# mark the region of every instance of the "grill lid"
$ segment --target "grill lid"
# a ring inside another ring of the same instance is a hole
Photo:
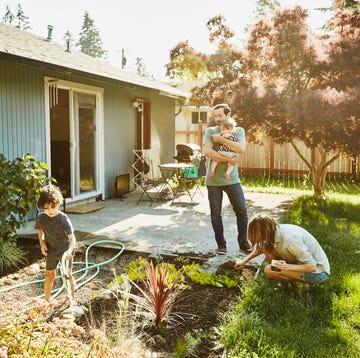
[[[191,143],[188,143],[184,144],[177,144],[176,147],[177,152],[178,150],[178,155],[184,153],[186,153],[192,155],[197,151],[201,151],[201,147],[199,145]]]
[[[177,154],[174,158],[180,162],[191,162],[190,156],[197,154],[201,152],[201,148],[199,145],[191,143],[187,143],[185,144],[180,144],[176,145]]]

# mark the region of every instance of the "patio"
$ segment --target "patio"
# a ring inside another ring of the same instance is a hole
[[[85,214],[76,214],[68,213],[75,231],[91,234],[92,242],[101,239],[113,239],[121,241],[125,246],[125,250],[141,252],[150,254],[177,255],[185,254],[206,255],[213,253],[217,249],[210,221],[206,189],[203,188],[204,196],[197,192],[192,203],[186,193],[173,202],[155,201],[151,207],[148,202],[143,201],[136,205],[140,194],[138,190],[126,195],[121,199],[114,199],[98,202],[91,204],[105,206],[100,210]],[[258,212],[268,212],[278,218],[286,211],[288,205],[293,199],[288,195],[254,193],[245,193],[248,206],[249,217]],[[245,255],[239,251],[236,239],[236,221],[231,207],[225,195],[223,203],[223,218],[228,247],[227,260]],[[29,221],[23,228],[18,231],[19,236],[35,236],[34,221]]]

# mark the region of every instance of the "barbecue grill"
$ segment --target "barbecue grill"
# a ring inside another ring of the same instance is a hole
[[[199,145],[191,143],[188,143],[184,144],[178,144],[176,145],[177,155],[173,158],[175,159],[179,162],[185,162],[183,163],[191,162],[190,156],[196,155],[201,153],[201,148]]]

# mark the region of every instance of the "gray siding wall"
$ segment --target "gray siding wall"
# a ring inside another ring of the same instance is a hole
[[[106,196],[111,197],[115,195],[114,185],[116,176],[119,175],[129,173],[132,179],[133,173],[132,165],[134,157],[132,151],[135,145],[136,127],[136,113],[134,108],[131,103],[136,97],[149,99],[151,102],[152,139],[151,137],[153,163],[155,174],[161,175],[156,166],[162,162],[170,162],[174,161],[174,139],[175,123],[174,118],[175,104],[174,99],[158,95],[149,91],[131,89],[113,85],[104,87],[104,125],[105,147],[105,166]],[[131,190],[134,188],[130,179]]]
[[[44,93],[43,75],[41,69],[32,68],[29,71],[29,66],[23,65],[17,65],[10,62],[0,60],[0,119],[1,123],[0,130],[0,153],[3,153],[10,160],[22,156],[27,153],[34,155],[36,160],[45,160],[45,145],[44,141],[45,135]]]
[[[133,176],[132,164],[135,139],[135,110],[131,102],[137,97],[148,98],[151,102],[153,164],[156,170],[159,163],[174,162],[175,148],[174,140],[175,126],[174,114],[175,110],[175,99],[158,95],[155,91],[95,81],[37,67],[0,60],[0,151],[10,160],[28,153],[32,154],[37,161],[46,161],[46,147],[44,89],[44,76],[50,76],[65,80],[104,88],[104,135],[105,197],[113,197],[115,193],[114,184],[117,175],[128,173]]]

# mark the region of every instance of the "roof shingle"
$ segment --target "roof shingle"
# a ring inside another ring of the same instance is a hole
[[[151,89],[156,90],[165,95],[185,98],[189,96],[189,93],[175,88],[171,86],[142,77],[134,73],[129,72],[109,64],[104,61],[76,51],[66,52],[66,45],[61,45],[57,43],[47,41],[47,39],[18,28],[0,23],[0,59],[3,54],[12,55],[18,57],[49,65],[53,68],[65,69],[76,72],[80,72],[86,75],[98,76],[113,81],[135,85]]]

